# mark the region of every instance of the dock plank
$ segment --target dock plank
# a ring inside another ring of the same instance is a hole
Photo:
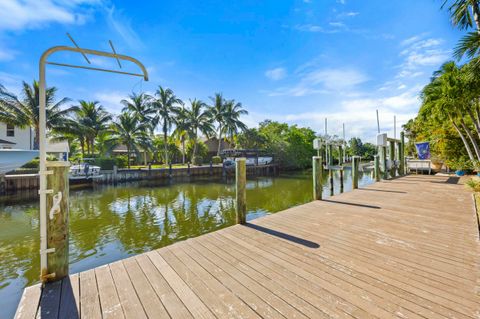
[[[461,184],[448,184],[446,176],[408,176],[381,182],[320,201],[315,201],[255,220],[245,225],[236,225],[78,274],[42,288],[38,285],[25,288],[15,318],[183,318],[433,318],[480,318],[480,245],[477,219],[472,196]]]

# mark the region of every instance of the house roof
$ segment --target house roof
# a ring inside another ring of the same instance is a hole
[[[1,139],[0,140],[0,144],[4,144],[15,145],[16,143],[9,141]]]

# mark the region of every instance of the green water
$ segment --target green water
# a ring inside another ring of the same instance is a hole
[[[149,183],[134,183],[83,190],[70,190],[70,272],[75,273],[167,245],[191,237],[216,230],[233,224],[235,219],[234,204],[235,189],[233,181],[213,181],[198,180],[160,185]],[[38,200],[22,194],[3,198],[0,202],[0,318],[12,318],[24,287],[36,283],[39,275],[39,233]],[[312,186],[311,173],[305,172],[274,177],[259,177],[247,180],[247,221],[310,201],[312,197]],[[351,187],[350,171],[345,171],[345,191],[349,191]],[[360,175],[360,185],[370,183],[371,179],[366,175]],[[324,192],[327,196],[329,192],[328,182],[324,179]],[[335,193],[339,193],[338,176],[335,176]]]

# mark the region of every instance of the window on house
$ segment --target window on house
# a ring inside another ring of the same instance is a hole
[[[15,129],[13,125],[7,124],[7,128],[6,135],[9,137],[14,137],[15,135]]]

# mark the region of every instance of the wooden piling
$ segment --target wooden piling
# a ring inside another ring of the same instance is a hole
[[[328,166],[333,166],[333,146],[334,145],[330,144],[328,146]]]
[[[47,189],[52,190],[52,193],[47,195],[47,246],[48,250],[54,250],[47,254],[48,275],[45,281],[56,281],[68,276],[69,268],[69,180],[68,175],[70,166],[69,162],[59,161],[47,162],[47,170],[54,173],[47,175]]]
[[[329,171],[329,178],[330,192],[330,196],[333,196],[334,194],[334,172],[332,168],[330,168]]]
[[[340,193],[343,193],[344,189],[344,169],[342,165],[339,172],[340,174]]]
[[[320,156],[314,156],[312,160],[313,174],[313,199],[316,200],[321,200],[322,198],[322,178],[323,170],[322,157]]]
[[[383,179],[388,179],[387,160],[387,150],[386,146],[381,146],[380,149],[380,157],[381,155],[380,162],[380,166],[383,173]]]
[[[359,171],[358,173],[360,158],[359,156],[353,156],[352,159],[352,188],[357,190],[358,186]]]
[[[374,175],[375,181],[379,182],[381,178],[380,167],[380,157],[379,155],[375,155],[374,158]]]
[[[236,211],[236,222],[239,224],[246,224],[246,158],[237,158],[235,162],[236,166],[236,207],[235,205]]]
[[[394,141],[390,141],[389,144],[389,158],[391,163],[390,174],[390,175],[392,178],[396,176],[396,171],[394,163],[395,159],[395,143]]]
[[[399,169],[399,173],[400,175],[404,175],[406,174],[405,167],[405,138],[403,130],[401,133],[400,131],[400,135],[399,154],[399,162],[400,160]]]

